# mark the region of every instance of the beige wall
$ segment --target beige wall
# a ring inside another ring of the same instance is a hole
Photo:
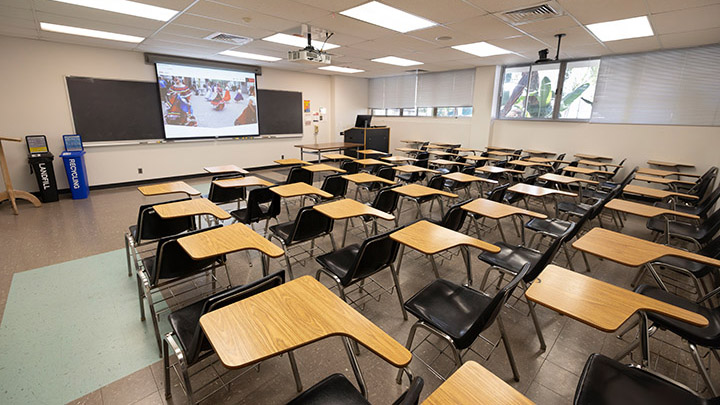
[[[332,103],[334,114],[331,115],[332,122],[330,122],[332,130],[330,136],[333,142],[340,142],[345,141],[339,132],[354,126],[358,114],[367,114],[368,96],[368,79],[342,76],[333,76],[331,81],[332,85]]]
[[[0,122],[0,135],[22,137],[29,134],[46,134],[50,148],[56,156],[63,150],[61,135],[73,132],[69,105],[63,76],[70,75],[104,78],[155,81],[154,66],[145,64],[141,53],[23,39],[0,36],[0,72],[3,78],[3,96],[0,100],[0,109],[3,118]],[[248,167],[268,165],[283,155],[296,158],[300,154],[293,144],[314,142],[313,126],[304,127],[303,138],[276,139],[243,141],[237,140],[190,142],[163,144],[99,147],[89,148],[86,157],[90,183],[96,185],[199,173],[203,166],[230,163]],[[266,89],[301,91],[304,99],[310,99],[312,108],[327,107],[329,117],[333,114],[331,103],[332,76],[299,73],[263,68],[263,75],[258,78],[258,87]],[[4,144],[15,188],[33,191],[38,189],[28,169],[25,144]],[[318,142],[328,142],[331,138],[331,120],[327,119],[319,125]],[[60,159],[56,157],[55,168],[60,189],[68,187]],[[145,174],[139,175],[136,170],[141,167]],[[367,94],[365,98],[358,102],[367,105]]]

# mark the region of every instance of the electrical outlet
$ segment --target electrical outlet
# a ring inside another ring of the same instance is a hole
[[[141,168],[136,169],[138,170],[138,174],[143,174],[143,169]]]
[[[285,159],[284,155],[281,155],[281,159]]]

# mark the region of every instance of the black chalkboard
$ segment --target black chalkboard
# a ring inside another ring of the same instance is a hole
[[[150,82],[98,79],[83,77],[66,77],[72,113],[76,133],[81,135],[84,142],[92,142],[155,139],[164,139],[163,123],[159,95],[156,82]]]
[[[302,134],[303,130],[303,101],[301,92],[270,90],[263,90],[259,89],[257,97],[258,103],[259,125],[259,130],[261,135],[280,134]]]

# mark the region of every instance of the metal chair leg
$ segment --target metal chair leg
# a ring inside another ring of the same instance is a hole
[[[169,349],[167,341],[163,339],[163,357],[164,377],[165,397],[166,399],[171,397],[170,375],[169,354]]]
[[[418,326],[419,328],[420,322],[417,322],[411,327],[405,347],[409,350],[411,350],[412,345]],[[400,369],[397,374],[396,381],[397,384],[401,384],[403,371],[404,370]]]
[[[432,269],[437,280],[438,279],[440,278],[436,262],[435,263],[434,256],[432,255],[427,255],[431,263],[432,267]]]
[[[296,389],[298,393],[302,392],[303,388],[298,369],[297,365],[293,351],[289,351],[288,356],[296,385]]]
[[[534,305],[529,301],[527,302],[532,320],[540,343],[540,347],[541,351],[546,351],[546,345],[538,319],[536,313],[534,309]],[[525,292],[528,288],[524,280],[520,281],[522,287]]]
[[[502,238],[503,242],[507,243],[507,241],[504,233],[503,230],[500,220],[498,218],[497,222],[497,226]]]
[[[159,352],[159,357],[163,356],[162,355],[162,347],[160,334],[157,315],[154,308],[154,302],[153,302],[151,289],[146,288],[144,294],[149,306],[151,316],[154,330]]]
[[[696,345],[692,343],[688,343],[693,358],[695,362],[699,372],[702,376],[705,383],[711,392],[713,397],[719,396],[718,390],[714,386],[698,352]]]
[[[280,241],[282,242],[282,246],[285,253],[284,255],[287,267],[287,269],[290,280],[293,280],[294,278],[291,265],[289,254],[287,247],[284,242]]]
[[[499,313],[496,319],[500,330],[502,340],[505,347],[508,358],[510,363],[514,378],[516,382],[520,380],[519,375],[515,361],[504,326],[501,315]]]
[[[407,313],[404,307],[404,301],[400,287],[399,279],[393,264],[390,264],[390,269],[393,280],[397,294],[397,295],[404,320],[408,320]]]
[[[144,292],[143,288],[140,274],[138,273],[136,276],[138,291],[139,302],[140,308],[140,315],[141,321],[145,321],[146,319],[144,307]]]
[[[126,232],[125,237],[125,246],[127,262],[128,272],[128,277],[132,277],[132,269],[131,258],[129,237],[130,237]]]
[[[590,267],[588,259],[586,253],[583,251],[581,251],[581,254],[583,258],[586,268],[586,272],[590,272],[591,271],[591,267]]]
[[[568,265],[572,271],[576,271],[572,262],[567,245],[568,244],[563,243],[562,245],[568,264]]]

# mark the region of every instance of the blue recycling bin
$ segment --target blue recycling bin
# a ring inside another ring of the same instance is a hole
[[[63,160],[71,194],[73,199],[84,199],[88,197],[89,193],[89,185],[86,167],[84,159],[85,152],[79,135],[64,135],[65,151],[59,155]]]

